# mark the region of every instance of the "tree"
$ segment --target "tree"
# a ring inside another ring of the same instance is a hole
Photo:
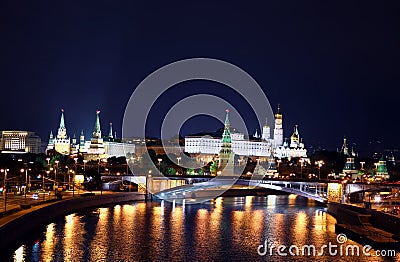
[[[165,173],[168,175],[176,175],[176,169],[172,167],[171,167],[167,168],[167,169]]]

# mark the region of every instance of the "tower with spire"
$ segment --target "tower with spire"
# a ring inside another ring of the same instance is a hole
[[[83,153],[87,152],[86,146],[85,143],[85,137],[83,129],[82,129],[80,134],[79,147],[79,152]]]
[[[268,119],[266,119],[265,124],[263,127],[262,132],[262,140],[267,141],[269,141],[271,137],[270,130],[270,128],[268,124]]]
[[[228,108],[226,111],[226,116],[224,125],[224,129],[223,133],[222,138],[221,148],[219,152],[219,166],[218,166],[220,170],[225,169],[225,167],[229,164],[233,166],[233,158],[234,154],[232,150],[232,143],[230,131],[229,112]],[[234,172],[233,171],[233,167],[232,170],[225,170],[224,173],[228,173],[230,171]]]
[[[348,149],[346,136],[344,136],[343,140],[343,144],[341,150],[341,154],[342,152],[345,156],[349,156],[349,151]]]
[[[51,150],[54,150],[54,138],[52,130],[50,133],[48,144],[46,150],[46,154],[48,154],[47,152]]]
[[[109,132],[108,137],[111,141],[114,137],[113,134],[112,122],[110,122],[109,125]]]
[[[298,125],[295,125],[293,133],[290,138],[290,148],[298,148],[299,146],[300,140],[300,136],[298,130]]]
[[[283,143],[283,127],[282,118],[282,114],[280,110],[280,104],[278,104],[278,109],[275,115],[275,119],[274,136],[274,146],[277,147],[282,145]]]
[[[57,153],[65,155],[69,155],[70,153],[70,140],[67,134],[67,132],[64,119],[64,109],[61,109],[61,116],[60,123],[57,134],[56,138],[54,140],[54,149]]]
[[[93,158],[93,155],[97,155],[101,155],[105,153],[105,150],[102,136],[101,135],[101,131],[100,120],[99,116],[100,112],[98,109],[96,112],[96,117],[94,129],[90,143],[90,146],[88,150],[88,154],[92,155],[88,158]]]
[[[379,181],[380,180],[386,180],[390,178],[388,172],[386,162],[382,156],[379,161],[376,165],[376,174],[375,179]]]

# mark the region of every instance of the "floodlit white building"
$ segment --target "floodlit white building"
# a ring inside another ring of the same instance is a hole
[[[108,136],[103,137],[102,135],[100,121],[100,111],[96,111],[96,116],[94,130],[90,139],[86,142],[83,130],[81,132],[79,142],[79,144],[74,134],[71,140],[67,135],[64,119],[64,110],[62,110],[60,124],[56,138],[54,138],[53,133],[50,133],[49,142],[47,147],[47,151],[52,150],[60,154],[75,154],[82,153],[86,159],[93,159],[113,157],[120,157],[135,153],[135,144],[126,142],[122,139],[116,139],[115,135],[113,134],[112,123],[110,123],[110,130]]]
[[[0,151],[3,153],[36,153],[34,154],[40,153],[41,144],[41,140],[39,136],[37,136],[34,132],[24,131],[0,131]]]
[[[262,132],[261,139],[251,140],[245,138],[244,134],[231,131],[231,147],[234,154],[241,156],[267,157],[271,156],[271,154],[278,158],[307,157],[307,152],[298,131],[298,126],[296,126],[290,140],[291,140],[290,144],[283,142],[283,131],[282,114],[280,110],[280,106],[278,106],[278,110],[275,116],[275,124],[273,137],[271,134],[271,130],[267,122],[264,124]],[[221,137],[219,138],[208,136],[187,136],[185,139],[185,152],[193,154],[212,155],[217,155],[221,149],[222,143]],[[259,138],[256,130],[255,138]]]

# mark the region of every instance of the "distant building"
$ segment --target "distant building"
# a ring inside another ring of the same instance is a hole
[[[0,131],[0,151],[3,153],[34,153],[36,154],[41,153],[41,141],[40,137],[33,132],[25,131]]]
[[[359,171],[356,169],[355,164],[355,158],[353,157],[347,157],[345,165],[342,171],[341,177],[342,176],[350,176],[351,179],[357,179],[357,178],[361,179]]]
[[[382,157],[377,164],[376,169],[376,174],[375,179],[378,180],[385,180],[389,179],[389,176],[386,164],[386,162]]]
[[[275,125],[273,137],[271,139],[271,130],[267,122],[267,120],[262,130],[261,139],[245,139],[244,134],[243,133],[239,133],[230,127],[231,149],[237,156],[252,156],[262,158],[262,161],[266,161],[270,157],[272,152],[274,157],[281,158],[291,158],[296,157],[303,158],[307,158],[307,152],[298,131],[298,126],[295,127],[294,132],[291,137],[291,143],[283,142],[282,114],[280,110],[280,106],[278,106],[278,110],[275,116]],[[208,136],[189,136],[185,137],[185,152],[193,154],[212,155],[218,155],[223,145],[221,138],[207,135]],[[254,137],[259,138],[258,133],[256,130]]]
[[[64,155],[69,155],[71,150],[70,145],[70,140],[67,134],[67,132],[64,119],[64,111],[65,110],[61,109],[61,116],[60,123],[57,134],[56,138],[55,139],[51,130],[49,140],[46,150],[46,153],[51,152],[49,151],[53,150],[57,153]]]
[[[75,135],[71,139],[68,137],[64,119],[64,110],[62,110],[60,124],[56,138],[51,130],[46,151],[48,155],[56,153],[65,155],[76,154],[83,154],[85,159],[96,160],[99,158],[116,157],[126,156],[128,154],[135,154],[135,144],[126,142],[121,139],[116,139],[116,133],[113,135],[112,123],[110,123],[110,130],[107,137],[102,136],[100,121],[100,111],[96,111],[96,116],[94,130],[91,138],[88,142],[85,139],[84,131],[82,130],[79,137],[79,142]]]

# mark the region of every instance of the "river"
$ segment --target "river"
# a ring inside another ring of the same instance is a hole
[[[283,196],[270,195],[266,197],[222,197],[200,204],[192,204],[179,205],[165,201],[135,202],[89,209],[59,218],[47,225],[34,231],[30,236],[22,240],[18,247],[3,253],[1,261],[289,261],[308,261],[312,260],[325,261],[364,261],[368,260],[383,261],[382,257],[376,257],[376,251],[372,249],[368,252],[373,258],[363,254],[363,246],[345,238],[339,240],[344,243],[339,244],[334,228],[336,221],[333,217],[326,213],[326,209],[315,202],[295,195]],[[355,245],[361,251],[359,256],[349,251],[345,252],[348,245]],[[321,248],[330,243],[338,248]],[[316,248],[315,256],[312,249],[307,254],[309,245]],[[339,256],[340,248],[343,256]],[[282,250],[282,245],[287,247]],[[400,255],[396,253],[398,260]],[[335,249],[338,254],[334,254]]]

